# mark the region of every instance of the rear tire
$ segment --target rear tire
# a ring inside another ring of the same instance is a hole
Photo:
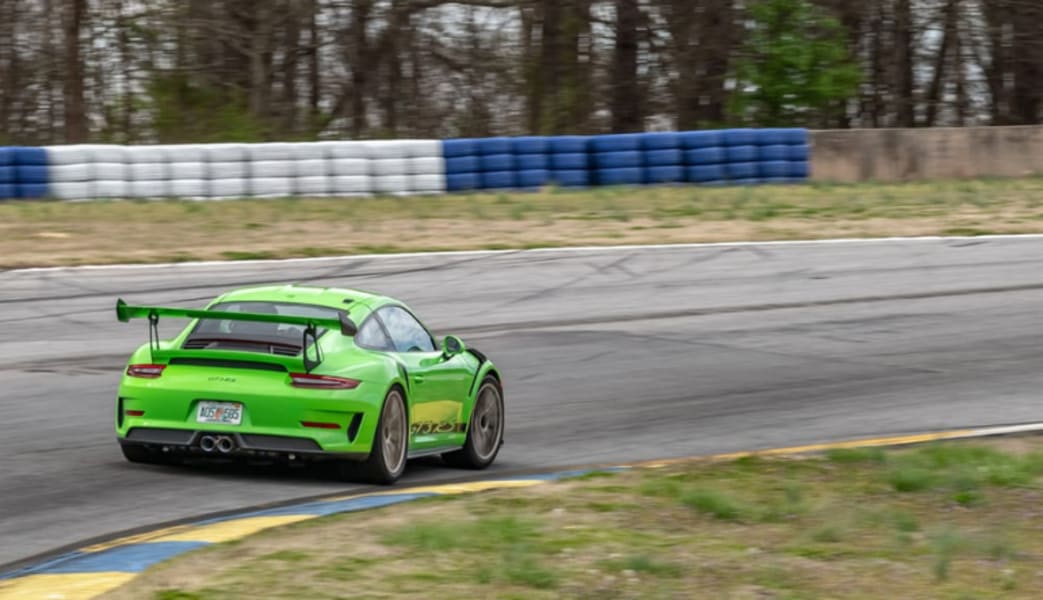
[[[381,412],[369,457],[362,463],[342,463],[342,477],[351,480],[359,479],[374,484],[390,485],[399,479],[405,470],[409,436],[407,415],[405,402],[402,392],[397,388],[393,388],[386,397]]]
[[[504,406],[502,389],[497,379],[487,375],[479,389],[468,426],[466,441],[462,449],[442,455],[444,462],[453,467],[477,470],[484,469],[493,463],[503,442],[504,424]]]
[[[173,460],[161,452],[137,445],[125,445],[121,444],[121,450],[126,460],[133,463],[162,465],[171,464]]]

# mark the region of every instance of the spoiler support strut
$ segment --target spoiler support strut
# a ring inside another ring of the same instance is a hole
[[[150,362],[155,363],[154,353],[159,350],[159,333],[158,328],[159,316],[155,311],[151,311],[148,316],[149,326],[149,338]]]

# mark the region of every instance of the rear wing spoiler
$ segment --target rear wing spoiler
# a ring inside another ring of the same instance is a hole
[[[305,369],[308,373],[322,361],[322,356],[316,343],[318,338],[318,328],[336,330],[345,336],[354,336],[357,332],[357,325],[342,312],[338,313],[338,318],[308,317],[285,315],[234,312],[168,307],[131,306],[121,299],[118,299],[116,305],[117,318],[121,322],[128,322],[134,318],[149,319],[149,348],[153,355],[159,348],[158,320],[162,316],[195,319],[215,319],[300,325],[304,327],[301,352]],[[312,355],[309,355],[309,345],[312,345]]]
[[[127,322],[132,319],[141,318],[156,322],[160,316],[196,319],[216,319],[301,325],[307,328],[316,328],[320,327],[339,331],[343,336],[354,336],[357,332],[357,326],[342,312],[338,319],[330,318],[219,311],[170,307],[129,306],[124,300],[118,298],[116,306],[117,319],[121,322]]]

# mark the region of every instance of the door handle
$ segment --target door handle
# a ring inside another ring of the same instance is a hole
[[[422,384],[425,380],[424,376],[420,375],[414,375],[413,378],[414,383],[418,384]]]

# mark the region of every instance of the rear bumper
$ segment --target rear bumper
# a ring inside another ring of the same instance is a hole
[[[118,442],[123,446],[138,446],[161,452],[204,458],[249,458],[323,460],[333,459],[363,461],[369,456],[369,452],[327,452],[313,439],[301,437],[256,434],[230,431],[193,430],[145,427],[131,427],[125,437],[118,437]],[[232,442],[230,450],[223,451],[206,443],[205,437],[210,437],[212,441],[219,438],[226,438]]]

